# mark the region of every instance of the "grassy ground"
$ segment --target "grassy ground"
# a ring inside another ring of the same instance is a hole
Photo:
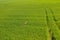
[[[59,13],[60,9],[58,8],[60,8],[59,3],[50,3],[46,4],[48,3],[43,4],[45,3],[40,3],[37,1],[38,2],[34,1],[28,1],[26,0],[26,2],[18,1],[20,2],[16,1],[7,1],[9,2],[5,1],[4,2],[2,1],[3,2],[0,1],[1,2],[0,5],[0,40],[60,40],[59,36],[60,38],[60,33],[59,35],[60,31],[60,26],[59,28],[60,21],[59,23],[60,19],[60,16],[59,18],[60,14],[59,15],[60,11]]]

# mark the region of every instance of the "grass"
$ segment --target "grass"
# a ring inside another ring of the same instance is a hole
[[[55,13],[50,8],[50,11],[45,12],[47,13],[46,15],[48,19],[47,19],[47,23],[49,28],[50,28],[50,35],[51,35],[51,38],[52,40],[59,40],[60,39],[60,34],[59,33],[60,33],[59,28],[58,28],[58,25],[56,24],[56,20],[53,14]],[[49,9],[46,9],[49,10]],[[51,11],[51,13],[50,12]],[[48,13],[49,13],[49,14]]]
[[[26,2],[28,1],[21,3],[23,2],[18,3],[20,2],[17,3],[17,2],[10,1],[12,2],[4,2],[0,3],[0,14],[1,12],[0,17],[0,40],[60,40],[59,36],[60,38],[60,34],[58,33],[60,33],[59,26],[59,15],[58,17],[59,13],[58,11],[60,11],[59,6],[60,8],[59,3],[50,3],[46,4],[48,3],[43,4],[45,3],[40,3],[37,1],[38,2],[34,1],[36,2],[32,1]],[[24,23],[27,22],[26,24]]]

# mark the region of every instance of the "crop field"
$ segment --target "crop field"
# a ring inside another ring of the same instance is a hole
[[[9,0],[10,1],[6,0],[7,1],[1,0],[3,1],[0,0],[0,40],[60,40],[60,3],[58,2],[52,2],[54,3],[50,2],[52,3],[48,2],[42,2],[42,3],[38,1],[40,0],[35,1],[37,0],[33,1],[35,0],[31,1],[33,0],[27,1],[28,0],[24,1],[26,0],[18,1],[14,0],[16,1],[12,0],[11,1]]]

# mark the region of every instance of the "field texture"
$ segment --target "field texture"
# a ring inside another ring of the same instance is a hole
[[[41,1],[37,0],[19,0],[21,1],[17,0],[0,0],[0,40],[60,40],[60,1],[58,0],[54,0],[56,1],[53,0],[49,1],[45,0],[47,1],[41,0],[43,1],[39,0]]]

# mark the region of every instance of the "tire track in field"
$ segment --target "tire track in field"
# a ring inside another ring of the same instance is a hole
[[[47,10],[45,9],[45,13],[46,13],[46,21],[47,21],[47,24],[49,26],[49,19],[48,19],[48,13]],[[50,34],[48,29],[48,39],[47,40],[51,40],[53,38],[51,37],[51,33]],[[49,29],[49,28],[48,28]]]
[[[58,33],[60,33],[58,23],[57,25],[57,21],[55,17],[54,12],[50,7],[49,9],[52,15],[53,21],[53,23],[57,26],[54,27],[53,27],[54,25],[51,27],[56,28],[55,27],[57,28],[54,30],[52,30],[52,40],[60,40],[59,36],[60,38],[60,34]],[[55,30],[57,30],[57,34],[59,34],[58,37],[54,37],[56,36],[55,32],[56,34]],[[53,33],[53,31],[54,31],[54,32]]]
[[[52,14],[53,20],[54,20],[56,25],[58,26],[59,30],[60,30],[59,26],[57,22],[58,21],[55,17],[53,10],[50,8],[49,8]]]
[[[50,13],[47,11],[48,7],[46,10],[45,8],[46,18],[47,24],[49,28],[48,40],[59,40],[59,38],[60,36],[56,38],[55,34],[56,36],[56,33],[59,34],[59,30],[56,22],[58,20],[55,19],[54,12],[53,13],[52,9],[49,8],[49,10],[51,13]]]

